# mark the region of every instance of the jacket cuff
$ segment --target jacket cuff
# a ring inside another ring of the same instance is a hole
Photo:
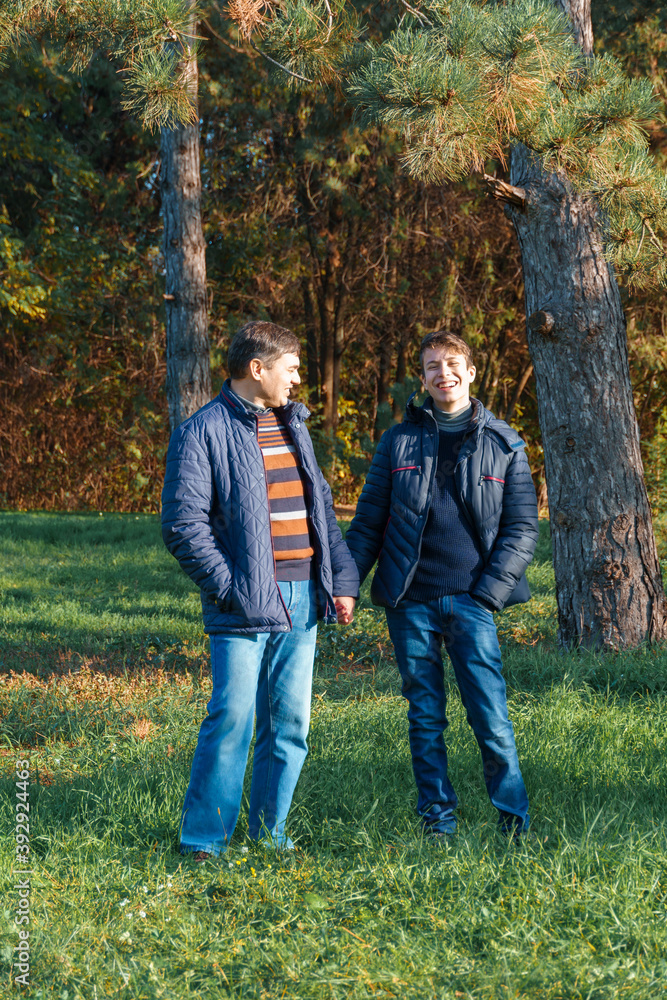
[[[349,574],[335,576],[332,582],[332,596],[347,596],[352,597],[357,600],[360,593],[360,585],[359,578],[357,573]]]
[[[476,594],[471,593],[470,595],[474,600],[476,602],[491,612],[495,612],[501,609],[487,599]]]
[[[482,595],[476,592],[470,592],[470,596],[476,601],[492,612],[501,611],[504,605],[494,601],[486,594]]]

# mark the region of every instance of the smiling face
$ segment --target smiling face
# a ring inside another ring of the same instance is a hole
[[[270,368],[265,367],[261,361],[254,359],[249,364],[249,375],[252,380],[254,391],[254,401],[267,407],[277,407],[285,405],[289,401],[291,389],[295,386],[299,385],[301,380],[298,371],[300,360],[298,354],[286,353],[277,358]]]
[[[434,347],[425,349],[423,356],[423,365],[422,384],[433,400],[433,405],[444,412],[454,413],[469,406],[470,396],[469,390],[476,374],[476,369],[468,364],[464,356],[447,347]]]

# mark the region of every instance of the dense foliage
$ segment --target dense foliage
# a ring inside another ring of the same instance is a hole
[[[146,488],[158,475],[166,428],[158,401],[163,379],[162,321],[156,313],[161,294],[158,257],[159,220],[154,191],[154,150],[119,107],[117,75],[105,61],[96,61],[83,79],[72,76],[47,49],[27,54],[3,74],[0,84],[4,112],[0,126],[0,187],[2,202],[0,266],[5,298],[0,299],[3,333],[0,359],[4,416],[0,430],[4,503],[26,506],[110,506],[149,502]]]
[[[256,35],[272,59],[290,73],[292,81],[326,82],[332,77],[358,110],[360,122],[394,128],[404,140],[401,161],[411,176],[428,181],[456,180],[482,170],[493,157],[505,164],[514,145],[521,142],[548,171],[564,170],[573,188],[597,198],[607,257],[631,284],[640,287],[667,281],[667,181],[650,154],[644,126],[659,111],[650,78],[627,75],[622,62],[607,52],[594,53],[590,37],[574,38],[570,15],[550,0],[418,0],[399,9],[388,33],[377,35],[354,2],[329,5],[327,0],[290,0],[265,6],[237,0],[235,18],[250,39]]]
[[[424,331],[445,326],[467,337],[475,347],[480,375],[476,394],[525,434],[538,481],[542,464],[530,365],[525,345],[520,260],[509,223],[475,178],[458,184],[431,185],[409,178],[400,168],[398,138],[385,126],[362,131],[336,90],[293,89],[214,12],[201,24],[200,89],[202,163],[214,388],[220,385],[229,336],[249,317],[264,316],[295,329],[303,339],[303,397],[312,408],[311,428],[340,500],[353,500],[379,433],[397,416],[415,383],[416,344]],[[0,125],[0,320],[3,331],[0,357],[2,504],[19,507],[154,509],[158,503],[162,463],[168,432],[164,392],[164,323],[156,136],[142,132],[124,109],[117,68],[99,56],[77,76],[46,42],[28,51],[0,76],[4,115]],[[662,294],[646,291],[627,301],[631,363],[642,432],[650,449],[649,486],[660,502],[667,471],[661,413],[667,399],[665,360],[667,317]],[[633,72],[649,74],[659,87],[665,56],[665,17],[658,8],[651,19],[615,5],[612,38],[615,51]],[[659,159],[667,143],[663,109],[651,125],[651,144]],[[598,24],[599,48],[606,47],[605,25]]]

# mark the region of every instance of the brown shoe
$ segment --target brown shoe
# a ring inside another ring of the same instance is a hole
[[[196,863],[200,864],[205,862],[214,857],[212,853],[201,850],[196,852],[188,851],[181,851],[182,856],[188,857]]]

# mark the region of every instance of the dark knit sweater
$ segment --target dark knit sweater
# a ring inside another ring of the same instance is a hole
[[[426,602],[446,595],[468,593],[473,589],[483,565],[479,542],[467,517],[456,487],[454,471],[466,429],[465,425],[453,431],[443,431],[440,426],[437,470],[434,480],[431,505],[423,535],[419,561],[415,575],[405,596],[407,599]]]

